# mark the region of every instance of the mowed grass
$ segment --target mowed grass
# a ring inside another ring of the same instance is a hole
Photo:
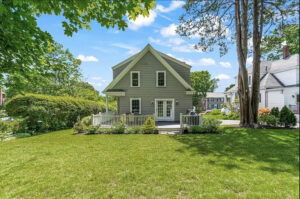
[[[54,132],[32,137],[3,142],[0,143],[0,198],[209,198],[213,199],[218,198],[299,198],[299,150],[299,130],[256,130],[237,128],[224,128],[224,134],[184,135],[73,135],[71,130]]]

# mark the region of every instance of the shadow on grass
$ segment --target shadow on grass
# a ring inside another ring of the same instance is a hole
[[[188,150],[190,152],[194,155],[213,155],[214,157],[221,158],[225,158],[226,161],[222,162],[222,159],[219,161],[208,161],[209,164],[222,166],[227,169],[232,169],[239,168],[239,165],[232,163],[227,164],[230,160],[248,164],[257,164],[254,162],[264,162],[269,164],[260,167],[259,169],[273,173],[286,172],[296,174],[299,168],[299,134],[298,130],[275,130],[235,128],[223,127],[223,134],[186,134],[169,136],[185,145],[185,147],[178,149],[177,152],[184,152]]]

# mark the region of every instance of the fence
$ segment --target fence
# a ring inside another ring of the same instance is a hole
[[[202,117],[201,113],[200,115],[186,115],[180,114],[180,127],[183,128],[189,127],[192,126],[201,126],[202,121]]]
[[[116,115],[99,113],[98,115],[92,115],[92,119],[93,125],[100,125],[105,127],[109,127],[113,126],[114,123],[120,122],[124,122],[126,126],[139,126],[143,125],[147,118],[150,117],[154,119],[154,115]]]

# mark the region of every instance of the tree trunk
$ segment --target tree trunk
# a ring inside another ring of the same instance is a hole
[[[261,37],[263,29],[263,18],[262,20],[263,12],[263,0],[258,0],[254,0],[253,3],[253,60],[252,81],[251,102],[251,109],[252,115],[251,126],[255,126],[257,125],[258,113],[259,100],[260,86],[260,71],[261,47],[260,49],[261,41]],[[259,1],[260,1],[260,7],[259,5]]]
[[[247,42],[248,28],[248,0],[235,0],[235,16],[236,36],[236,40],[238,60],[239,64],[238,85],[238,90],[240,105],[240,126],[246,127],[250,127],[251,116],[250,99],[248,81],[248,73],[246,67],[246,62],[248,50]]]

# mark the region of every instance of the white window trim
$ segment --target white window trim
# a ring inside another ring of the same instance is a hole
[[[139,109],[139,114],[141,114],[142,107],[141,106],[141,98],[130,98],[130,113],[132,113],[132,100],[139,100],[139,107],[140,111]]]
[[[130,76],[130,86],[133,87],[140,87],[140,71],[131,71]],[[133,73],[137,73],[138,75],[138,86],[133,86],[132,83],[132,75]]]
[[[166,71],[156,71],[156,87],[166,87]],[[159,86],[158,83],[158,73],[164,73],[164,86]]]

